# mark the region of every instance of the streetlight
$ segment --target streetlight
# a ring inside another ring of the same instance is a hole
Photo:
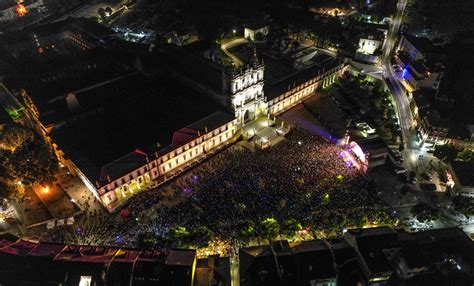
[[[49,187],[47,186],[42,188],[42,192],[46,194],[49,193]]]

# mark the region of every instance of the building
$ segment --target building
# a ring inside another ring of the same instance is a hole
[[[456,160],[449,163],[449,172],[454,182],[454,189],[460,194],[464,196],[470,197],[474,197],[474,177],[473,173],[474,167],[474,161],[456,161]]]
[[[199,42],[181,47],[166,44],[154,53],[140,47],[119,50],[120,43],[112,40],[114,34],[107,30],[95,29],[95,25],[84,19],[71,19],[59,30],[53,25],[41,26],[12,37],[20,37],[21,41],[12,41],[17,46],[6,44],[12,56],[21,58],[22,53],[37,51],[24,60],[30,62],[30,70],[18,70],[29,79],[20,83],[20,99],[40,132],[51,145],[60,161],[72,174],[80,177],[88,188],[102,203],[108,211],[114,211],[133,195],[163,183],[199,161],[238,139],[242,127],[261,117],[272,118],[310,97],[317,88],[327,86],[334,82],[345,66],[344,62],[323,54],[315,54],[305,61],[306,68],[297,69],[265,56],[259,56],[255,47],[242,38],[241,43],[232,49],[232,54],[226,53],[221,47],[209,46]],[[163,63],[145,68],[137,63],[137,54],[149,57],[147,61]]]
[[[385,142],[380,138],[378,137],[376,138],[361,139],[355,141],[365,155],[366,157],[365,161],[361,160],[359,161],[363,162],[367,162],[368,164],[367,168],[371,168],[379,166],[385,164],[388,153],[388,148]]]
[[[375,30],[371,31],[366,31],[362,33],[359,39],[358,50],[357,48],[357,53],[359,53],[367,55],[374,55],[375,51],[380,50],[384,44],[385,40],[385,33],[378,30]]]
[[[358,255],[358,259],[363,275],[370,285],[375,285],[380,286],[385,285],[392,275],[393,273],[393,268],[389,262],[385,254],[385,251],[399,248],[400,246],[397,232],[389,228],[381,228],[359,229],[349,230],[345,233],[344,238],[348,244],[355,248]]]
[[[276,241],[269,245],[247,247],[239,250],[241,285],[301,285],[332,286],[336,285],[336,272],[334,268],[334,260],[329,246],[321,240],[290,243],[287,241]]]
[[[420,112],[421,124],[418,126],[417,133],[420,139],[422,145],[432,146],[436,144],[440,144],[444,143],[448,133],[449,129],[449,122],[447,119],[441,118],[439,112],[436,110],[432,109],[425,112]]]
[[[384,227],[348,230],[341,238],[296,242],[276,241],[269,245],[245,247],[239,250],[240,271],[241,285],[316,285],[320,286],[335,285],[374,285],[378,286],[389,285],[441,285],[445,286],[454,285],[471,285],[474,280],[474,242],[459,228],[452,228],[429,230],[413,233],[409,233],[401,229],[392,229]]]
[[[43,0],[27,0],[23,1],[7,0],[2,0],[0,3],[0,22],[8,21],[12,21],[19,17],[21,17],[27,14],[28,10],[44,6]]]
[[[434,69],[429,69],[422,60],[412,61],[409,55],[405,52],[399,52],[395,57],[398,65],[401,69],[400,81],[405,88],[408,92],[412,92],[421,88],[428,88],[438,90],[442,78],[445,72],[437,71],[432,70]]]
[[[4,236],[0,241],[0,284],[5,285],[19,285],[23,284],[46,285],[123,285],[155,285],[159,284],[170,285],[203,285],[201,280],[202,276],[196,275],[198,260],[196,256],[196,250],[188,249],[174,249],[165,252],[156,250],[145,250],[104,246],[92,246],[57,244],[53,243],[33,242]],[[220,258],[221,264],[229,259]],[[210,277],[214,279],[214,273],[209,273]],[[216,275],[217,281],[222,280]]]
[[[433,145],[446,143],[449,130],[450,130],[450,122],[448,119],[441,117],[440,113],[436,109],[432,108],[430,103],[434,98],[435,91],[427,89],[422,89],[408,94],[409,105],[413,118],[413,124],[420,142],[422,146],[432,147]]]
[[[245,27],[244,30],[244,38],[248,39],[252,41],[261,40],[268,35],[269,31],[269,26],[261,25],[263,26],[250,25],[252,26]]]

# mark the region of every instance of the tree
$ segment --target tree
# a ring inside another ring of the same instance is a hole
[[[189,242],[190,234],[188,230],[185,227],[181,226],[177,226],[169,229],[168,233],[168,237],[171,241],[175,242],[176,245],[182,247],[187,246]]]
[[[458,153],[456,158],[462,161],[470,161],[474,160],[474,151],[473,151],[469,149],[464,149]]]
[[[271,243],[272,239],[278,236],[280,232],[280,226],[277,220],[273,218],[265,218],[261,223],[261,235]]]
[[[103,21],[105,18],[105,9],[103,7],[99,7],[101,8],[98,8],[97,13]]]
[[[285,220],[282,225],[282,234],[284,234],[288,240],[289,238],[290,240],[294,238],[297,231],[301,231],[302,229],[302,227],[300,223],[295,219],[291,218],[292,219]]]
[[[411,210],[412,215],[419,221],[424,223],[436,220],[440,218],[440,214],[439,210],[433,207],[426,203],[421,202],[414,206]]]
[[[190,240],[193,244],[194,245],[201,248],[206,247],[208,246],[210,241],[212,240],[213,234],[211,230],[205,226],[198,226],[197,228],[193,229],[193,230],[190,236]]]
[[[32,183],[45,184],[54,181],[54,176],[58,168],[57,162],[49,148],[42,142],[35,140],[18,148],[15,152],[11,154],[9,162],[12,164],[10,167],[13,176],[17,178],[20,181],[28,181]]]
[[[456,211],[462,214],[467,218],[471,216],[474,216],[474,199],[471,198],[458,195],[452,198],[452,203],[455,211]]]
[[[144,232],[146,233],[142,233],[138,234],[137,239],[137,247],[140,249],[153,249],[157,243],[158,240],[156,236],[153,232]]]
[[[30,129],[27,128],[22,125],[17,124],[13,123],[14,124],[8,124],[0,130],[0,149],[4,149],[14,153],[17,148],[22,146],[25,142],[33,138],[33,134]]]
[[[361,211],[357,210],[353,212],[348,216],[348,225],[351,225],[357,228],[361,228],[368,224],[368,216]]]
[[[370,218],[373,222],[375,224],[381,226],[394,226],[396,222],[396,218],[388,214],[386,211],[382,210],[375,210],[371,215],[370,213]]]
[[[446,162],[450,162],[454,160],[457,157],[460,150],[450,144],[447,144],[443,145],[436,145],[435,148],[433,155],[439,159],[444,161]]]
[[[236,227],[237,231],[236,237],[238,241],[245,244],[249,242],[251,238],[255,237],[255,224],[254,222],[249,220],[244,220],[246,221],[239,221],[239,222]]]

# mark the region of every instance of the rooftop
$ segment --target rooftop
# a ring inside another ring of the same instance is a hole
[[[387,258],[383,252],[383,250],[397,248],[399,247],[398,235],[394,230],[384,227],[379,228],[373,228],[365,229],[349,230],[345,235],[351,235],[355,237],[358,250],[372,273],[392,272],[392,267]]]
[[[437,51],[437,47],[433,45],[431,41],[427,38],[422,37],[418,37],[407,34],[403,36],[405,37],[405,39],[409,41],[414,47],[422,53],[428,53],[432,52]]]
[[[474,161],[457,161],[455,160],[450,163],[451,166],[456,175],[460,182],[463,186],[470,186],[470,187],[474,186],[474,178],[473,174],[474,166]]]
[[[141,73],[115,81],[109,88],[106,84],[79,92],[77,98],[80,105],[84,98],[90,104],[90,100],[105,99],[98,104],[95,112],[86,116],[79,116],[78,120],[59,125],[52,130],[51,135],[61,150],[63,150],[67,158],[71,159],[92,182],[117,178],[146,161],[145,153],[149,150],[157,151],[171,144],[174,132],[199,120],[217,111],[218,107],[212,101],[202,97],[196,93],[167,77],[159,80],[146,79]],[[211,124],[215,118],[206,118],[205,124]],[[216,115],[221,119],[225,116]]]
[[[282,77],[274,80],[274,83],[267,83],[264,88],[265,90],[265,95],[269,101],[281,95],[287,91],[301,84],[306,82],[312,78],[329,70],[341,64],[340,60],[327,55],[322,53],[317,53],[310,61],[314,64],[309,67],[305,69],[299,70],[289,74],[283,75],[282,73]],[[271,74],[271,70],[267,71]]]

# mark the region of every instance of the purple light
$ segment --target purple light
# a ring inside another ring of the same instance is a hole
[[[403,70],[402,74],[402,78],[406,80],[410,74],[408,69],[408,65],[406,65]]]
[[[190,188],[186,188],[182,191],[184,191],[184,193],[191,193],[193,190]]]

